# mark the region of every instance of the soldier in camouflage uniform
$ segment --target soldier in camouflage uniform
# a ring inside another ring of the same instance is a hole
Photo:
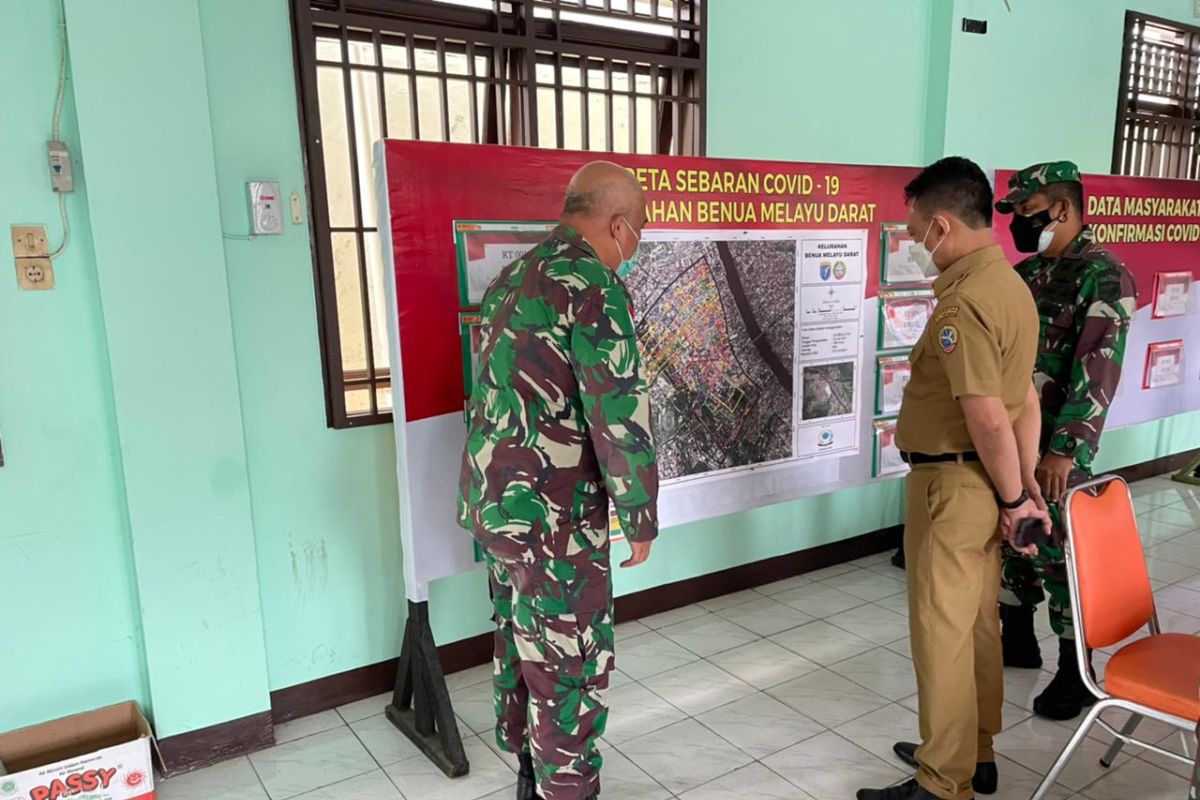
[[[1083,192],[1079,169],[1071,161],[1034,165],[1010,177],[1007,195],[995,205],[1001,213],[1015,213],[1010,226],[1017,249],[1033,254],[1015,267],[1033,293],[1040,315],[1040,339],[1034,379],[1040,398],[1043,419],[1040,462],[1035,476],[1026,479],[1047,501],[1053,524],[1050,540],[1038,542],[1038,554],[1033,558],[1005,551],[1001,605],[1005,665],[1038,669],[1042,663],[1033,622],[1035,607],[1048,597],[1051,624],[1060,641],[1058,671],[1053,681],[1033,704],[1038,715],[1059,720],[1072,719],[1095,700],[1082,683],[1075,651],[1063,548],[1064,535],[1059,504],[1067,489],[1090,478],[1106,415],[1118,387],[1129,326],[1136,306],[1134,280],[1124,264],[1097,243],[1083,220]]]
[[[611,501],[633,554],[623,567],[643,563],[657,534],[658,476],[650,423],[649,393],[641,373],[630,299],[621,278],[635,255],[645,218],[645,197],[635,177],[617,165],[598,161],[577,172],[568,190],[561,223],[541,244],[502,271],[484,297],[481,368],[471,399],[468,437],[462,461],[458,519],[483,547],[490,575],[496,621],[494,675],[497,745],[520,756],[519,799],[582,800],[598,795],[601,758],[595,744],[606,728],[607,709],[603,696],[614,661],[608,508]]]

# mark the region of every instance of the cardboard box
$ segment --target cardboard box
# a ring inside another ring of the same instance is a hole
[[[127,702],[0,735],[0,759],[9,773],[0,777],[0,800],[65,800],[69,798],[92,800],[151,800],[155,797],[152,752],[161,764],[150,726],[135,703]]]

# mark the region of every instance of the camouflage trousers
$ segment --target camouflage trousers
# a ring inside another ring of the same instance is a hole
[[[1048,608],[1052,631],[1062,639],[1073,640],[1074,632],[1064,551],[1065,535],[1060,509],[1058,503],[1049,503],[1049,512],[1052,524],[1050,537],[1038,540],[1038,553],[1034,556],[1026,556],[1013,551],[1006,542],[1003,547],[1002,578],[1000,602],[1005,605],[1035,608],[1048,599]],[[1068,476],[1068,488],[1091,479],[1090,473],[1076,468]]]
[[[496,625],[493,667],[497,743],[503,751],[531,753],[539,795],[547,800],[584,800],[599,791],[599,775],[603,760],[595,744],[605,731],[608,712],[604,697],[614,659],[610,571],[607,551],[563,560],[548,560],[531,563],[504,561],[485,551],[489,569]]]

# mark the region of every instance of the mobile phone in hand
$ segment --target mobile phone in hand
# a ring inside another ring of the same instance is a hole
[[[1038,544],[1045,535],[1045,529],[1043,521],[1039,518],[1033,517],[1026,517],[1019,521],[1014,538],[1017,547],[1024,548]]]

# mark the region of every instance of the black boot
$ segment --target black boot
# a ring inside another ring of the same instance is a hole
[[[531,754],[527,752],[518,754],[519,765],[516,800],[537,800],[536,783]]]
[[[976,793],[987,795],[994,794],[998,787],[998,772],[996,764],[993,760],[992,762],[978,762],[972,781],[972,785]],[[917,743],[905,742],[897,742],[893,747],[893,752],[909,767],[918,768],[919,764],[915,754],[918,747]]]
[[[1084,708],[1095,704],[1098,700],[1084,685],[1081,674],[1074,641],[1060,638],[1058,668],[1056,675],[1044,691],[1034,701],[1034,711],[1038,716],[1057,721],[1064,721],[1076,718]]]
[[[938,800],[938,797],[921,787],[916,780],[912,779],[902,784],[881,789],[859,789],[856,795],[857,800]]]
[[[1002,625],[1001,634],[1004,666],[1028,669],[1040,669],[1043,663],[1034,626],[1035,607],[1006,605],[1002,603],[999,608]]]

